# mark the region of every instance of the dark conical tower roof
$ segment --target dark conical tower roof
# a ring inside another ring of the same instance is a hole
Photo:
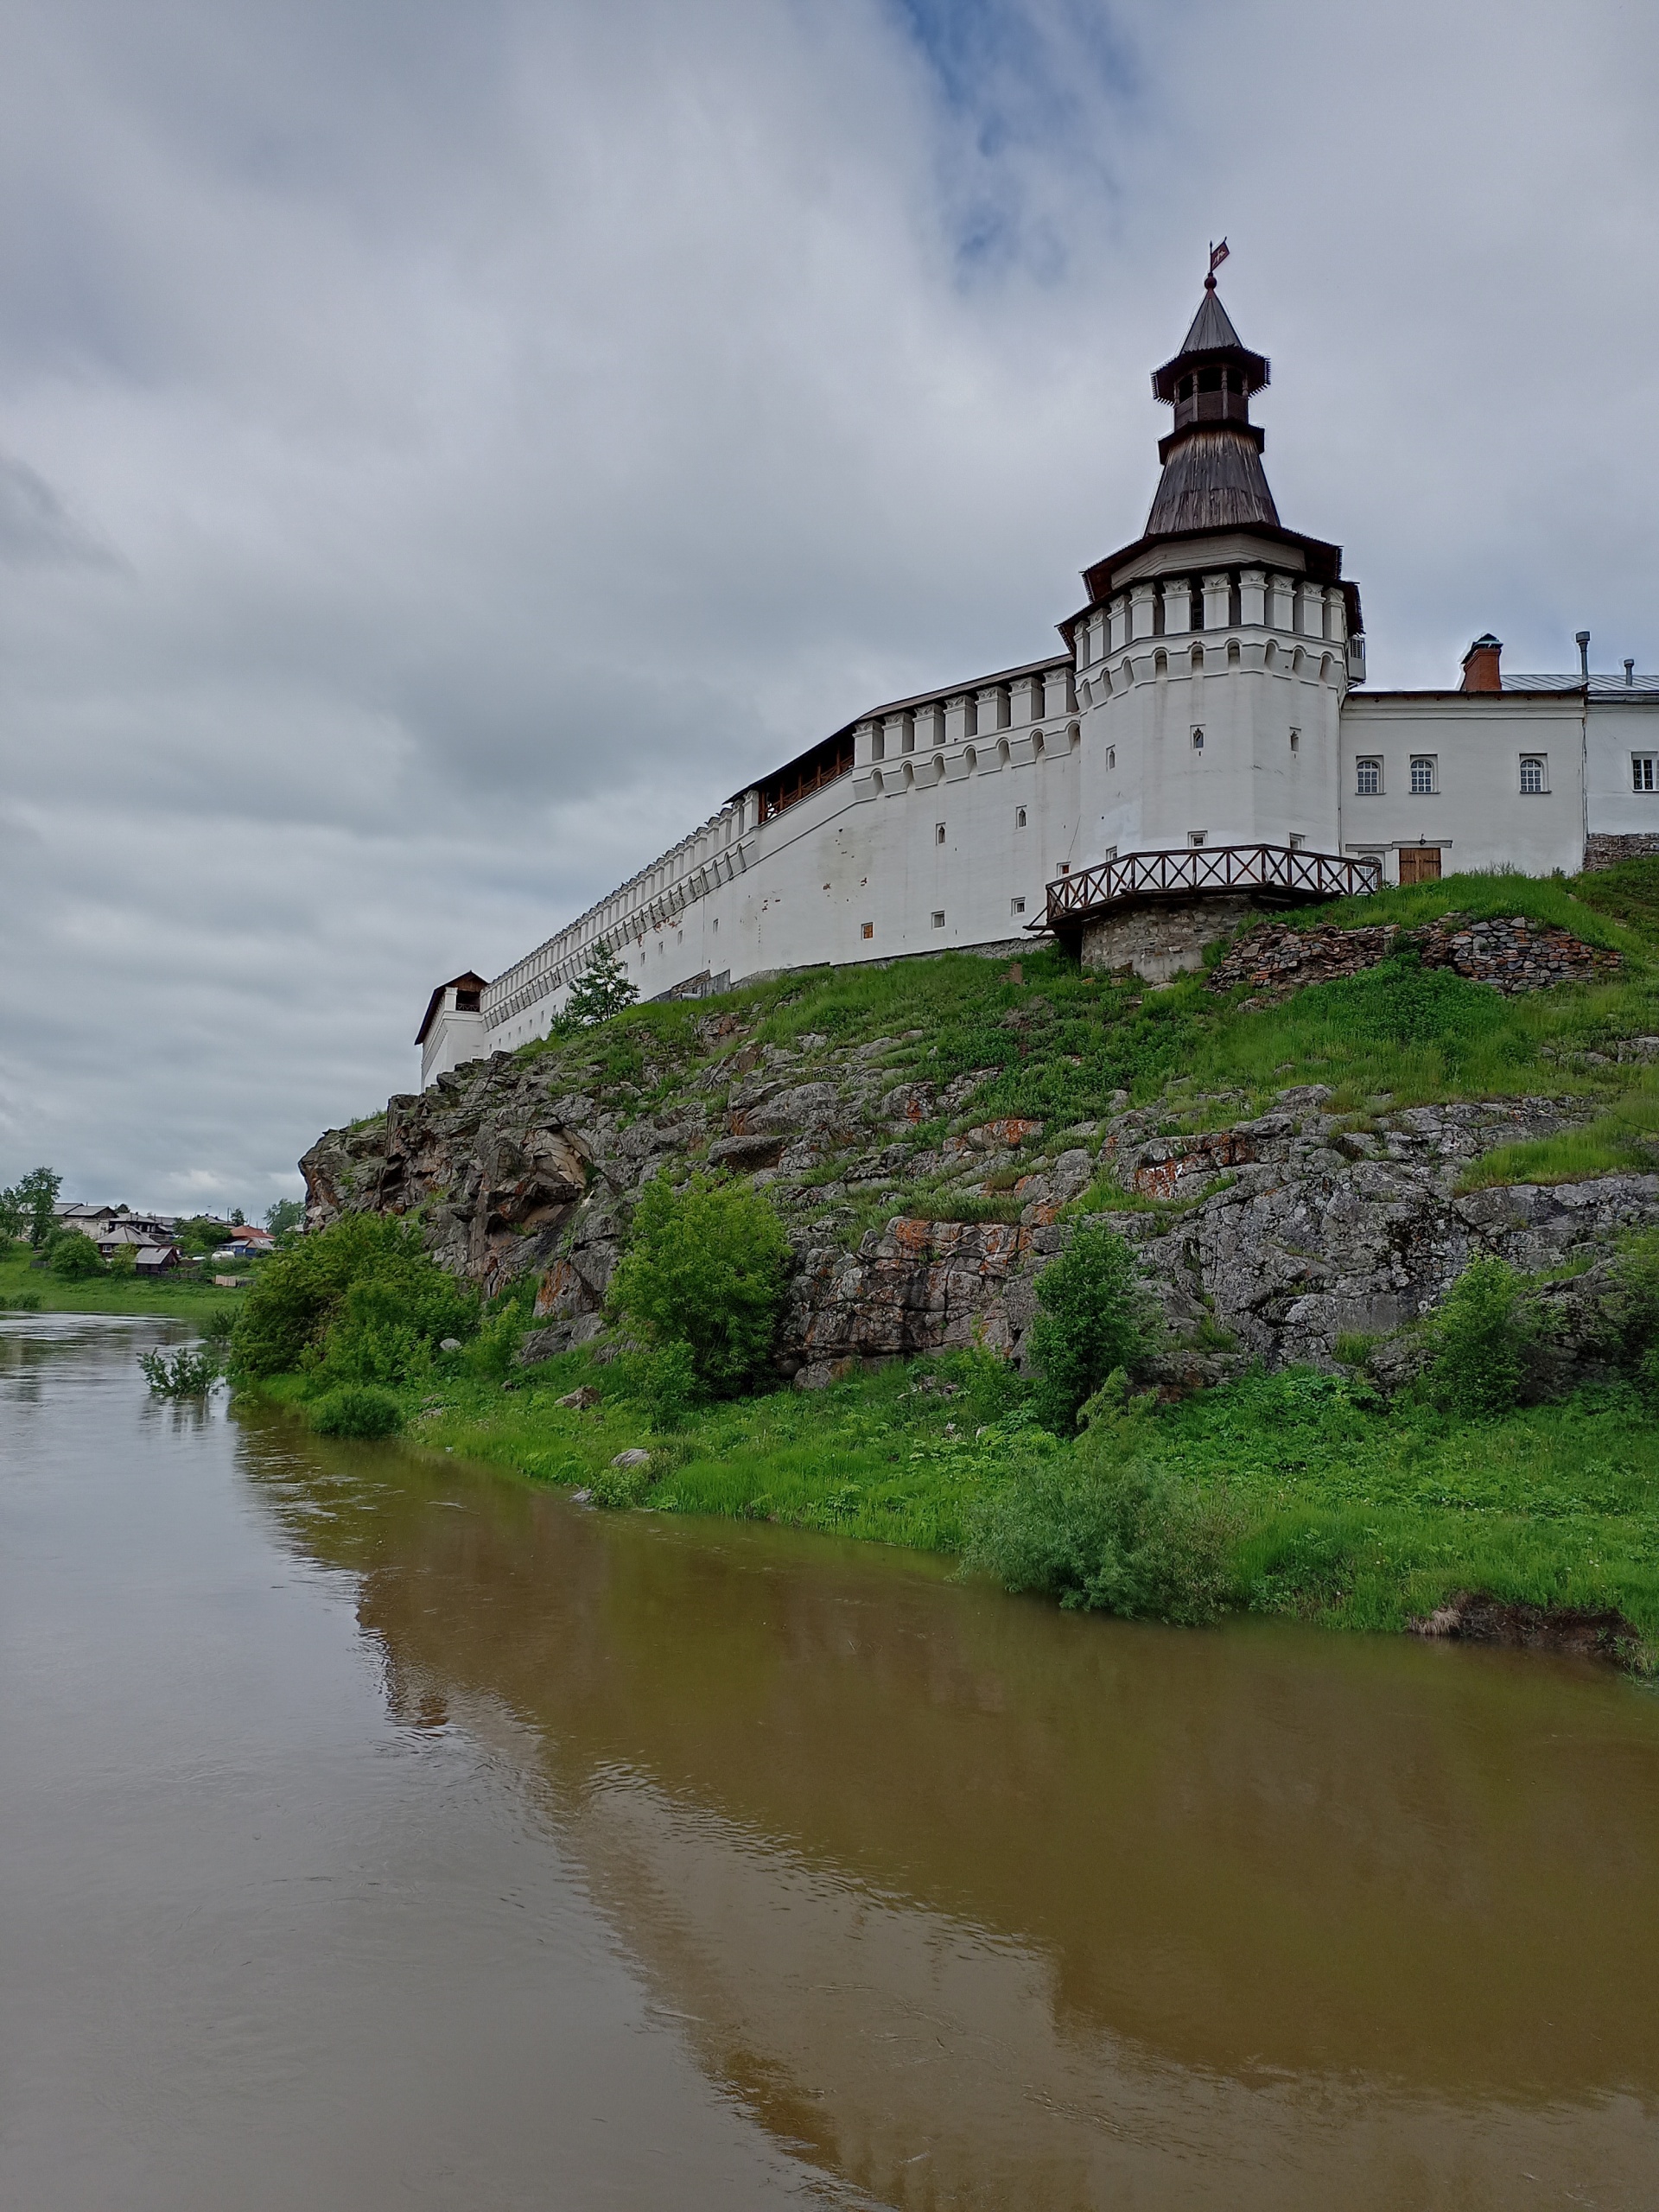
[[[1198,353],[1225,348],[1243,351],[1242,345],[1211,280],[1206,283],[1203,299],[1176,359],[1179,360]]]
[[[1217,295],[1213,275],[1207,278],[1202,301],[1178,355],[1153,373],[1154,394],[1175,410],[1174,429],[1160,442],[1163,473],[1147,524],[1147,537],[1179,535],[1198,530],[1261,524],[1277,528],[1279,520],[1261,460],[1265,434],[1249,421],[1249,398],[1269,382],[1268,362],[1243,345]]]

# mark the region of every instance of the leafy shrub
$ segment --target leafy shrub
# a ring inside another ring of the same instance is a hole
[[[1613,1266],[1614,1288],[1607,1306],[1622,1363],[1634,1376],[1646,1396],[1659,1397],[1659,1231],[1649,1231],[1630,1239]]]
[[[1132,1372],[1143,1362],[1155,1343],[1149,1302],[1140,1281],[1133,1254],[1124,1240],[1103,1224],[1089,1224],[1079,1229],[1065,1251],[1036,1279],[1039,1309],[1027,1343],[1038,1376],[1033,1399],[1039,1420],[1058,1434],[1069,1436],[1075,1429],[1078,1410],[1116,1369]]]
[[[1432,1350],[1421,1387],[1429,1402],[1444,1412],[1463,1418],[1488,1418],[1513,1409],[1525,1395],[1542,1328],[1535,1300],[1523,1276],[1500,1258],[1478,1258],[1465,1268],[1428,1322],[1427,1332]]]
[[[310,1367],[331,1381],[385,1383],[423,1371],[434,1344],[450,1335],[465,1339],[477,1326],[479,1308],[471,1293],[427,1257],[414,1226],[385,1216],[354,1213],[267,1262],[238,1317],[232,1341],[232,1370],[237,1379],[254,1379]]]
[[[153,1351],[139,1354],[139,1363],[147,1378],[151,1395],[171,1398],[199,1398],[207,1396],[219,1376],[223,1360],[219,1348],[206,1344],[197,1348],[183,1347],[170,1360],[163,1351]]]
[[[106,1267],[92,1238],[72,1229],[59,1235],[52,1244],[50,1256],[51,1273],[65,1280],[83,1280],[104,1274]]]
[[[323,1434],[346,1438],[369,1440],[384,1438],[398,1431],[404,1417],[397,1401],[389,1391],[367,1384],[346,1383],[339,1386],[311,1402],[308,1417],[314,1429]]]
[[[483,1381],[501,1382],[508,1375],[528,1325],[524,1309],[516,1300],[500,1306],[482,1321],[474,1338],[467,1344],[464,1363],[467,1370]],[[533,1278],[530,1292],[533,1297]]]
[[[628,1466],[607,1465],[592,1477],[588,1486],[594,1503],[613,1510],[626,1510],[641,1504],[658,1471],[650,1459]]]
[[[15,1294],[7,1301],[0,1301],[8,1304],[10,1311],[36,1313],[41,1311],[43,1300],[38,1293],[26,1292]]]
[[[765,1194],[698,1173],[677,1189],[660,1176],[646,1185],[636,1209],[630,1246],[612,1281],[612,1307],[653,1348],[684,1344],[699,1388],[715,1396],[735,1395],[762,1376],[772,1350],[785,1289],[789,1249],[781,1222]]]
[[[647,1357],[641,1378],[641,1397],[649,1414],[653,1430],[660,1433],[676,1428],[702,1396],[691,1347],[683,1341],[665,1343]]]
[[[1138,1452],[1137,1422],[1099,1421],[1070,1450],[1024,1459],[1007,1484],[986,1495],[970,1511],[964,1564],[994,1574],[1009,1592],[1040,1591],[1058,1598],[1063,1606],[1193,1625],[1213,1622],[1234,1594],[1227,1560],[1234,1528],[1226,1509],[1175,1481]]]

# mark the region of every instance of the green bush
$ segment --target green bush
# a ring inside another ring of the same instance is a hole
[[[970,1511],[963,1564],[994,1575],[1010,1592],[1037,1591],[1056,1597],[1064,1606],[1196,1626],[1215,1620],[1235,1592],[1227,1559],[1235,1530],[1225,1506],[1180,1484],[1141,1456],[1141,1424],[1132,1415],[1126,1420],[1102,1417],[1072,1448],[1022,1459],[1007,1482],[980,1500]]]
[[[1484,1419],[1512,1410],[1529,1393],[1542,1328],[1535,1300],[1522,1275],[1499,1258],[1480,1258],[1469,1262],[1426,1325],[1432,1354],[1421,1381],[1424,1395],[1442,1412],[1464,1419]]]
[[[237,1380],[252,1380],[309,1367],[327,1382],[381,1383],[402,1380],[424,1371],[435,1344],[449,1335],[464,1339],[478,1328],[478,1306],[473,1294],[427,1256],[414,1225],[379,1215],[353,1214],[270,1259],[240,1308],[232,1340],[232,1373]]]
[[[200,1398],[207,1396],[221,1373],[221,1353],[218,1347],[209,1344],[196,1348],[184,1347],[170,1358],[164,1353],[155,1350],[139,1355],[139,1363],[145,1375],[152,1395],[171,1398]]]
[[[0,1300],[12,1311],[20,1312],[36,1313],[41,1311],[43,1301],[40,1294],[27,1292],[15,1294],[8,1300]]]
[[[624,1468],[607,1465],[593,1476],[588,1486],[594,1502],[605,1508],[621,1510],[639,1505],[644,1500],[657,1476],[658,1469],[650,1460]]]
[[[338,1437],[368,1440],[385,1438],[398,1431],[404,1417],[397,1401],[389,1391],[367,1384],[346,1383],[339,1386],[311,1402],[308,1411],[311,1426],[320,1433]]]
[[[657,1351],[675,1344],[687,1347],[696,1386],[715,1397],[735,1395],[765,1377],[785,1294],[789,1249],[782,1224],[766,1197],[743,1185],[696,1174],[677,1189],[660,1176],[646,1185],[636,1208],[630,1246],[611,1283],[610,1304],[634,1332]]]
[[[66,1280],[82,1280],[105,1274],[105,1265],[93,1240],[78,1230],[63,1231],[51,1243],[50,1268],[53,1274]]]
[[[1156,1342],[1149,1301],[1141,1284],[1133,1254],[1122,1238],[1102,1223],[1080,1227],[1066,1249],[1037,1278],[1038,1311],[1027,1346],[1038,1375],[1033,1399],[1039,1420],[1058,1435],[1073,1433],[1079,1409],[1116,1369],[1132,1372],[1143,1363]]]

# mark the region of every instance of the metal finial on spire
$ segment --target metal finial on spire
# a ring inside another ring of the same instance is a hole
[[[1205,290],[1212,292],[1216,289],[1216,270],[1229,257],[1230,251],[1225,237],[1218,245],[1211,240],[1209,250],[1209,272],[1205,280]]]

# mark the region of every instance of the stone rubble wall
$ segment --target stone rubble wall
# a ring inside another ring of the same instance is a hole
[[[1236,1097],[1188,1101],[1185,1116],[1208,1124],[1169,1134],[1169,1106],[1130,1110],[1120,1092],[1107,1119],[1061,1128],[972,1111],[988,1071],[934,1085],[888,1066],[906,1039],[836,1049],[809,1037],[798,1051],[754,1044],[729,1014],[704,1025],[715,1058],[668,1106],[567,1089],[556,1056],[521,1060],[503,1054],[445,1076],[427,1093],[392,1099],[384,1121],[324,1135],[302,1160],[313,1227],[361,1209],[413,1216],[442,1263],[491,1293],[533,1270],[539,1329],[524,1349],[530,1360],[595,1338],[635,1195],[650,1175],[716,1163],[773,1194],[798,1261],[782,1336],[781,1371],[812,1385],[860,1363],[980,1344],[1022,1362],[1039,1271],[1062,1248],[1082,1199],[1133,1243],[1171,1336],[1160,1372],[1172,1385],[1219,1379],[1250,1359],[1330,1366],[1344,1334],[1384,1335],[1434,1304],[1471,1257],[1496,1254],[1528,1271],[1603,1261],[1620,1232],[1659,1221],[1659,1175],[1623,1173],[1554,1186],[1457,1190],[1464,1169],[1493,1147],[1551,1135],[1586,1116],[1542,1096],[1408,1109],[1362,1122],[1328,1112],[1326,1090],[1287,1090],[1268,1114],[1240,1118]],[[903,1210],[902,1187],[918,1185],[1018,1215],[1007,1222],[913,1218]],[[888,1208],[881,1226],[857,1234],[857,1206]]]
[[[1425,968],[1445,969],[1510,994],[1547,988],[1560,982],[1593,981],[1618,969],[1619,955],[1586,944],[1563,928],[1533,922],[1524,917],[1478,921],[1455,912],[1420,931],[1387,924],[1350,929],[1325,925],[1303,930],[1282,925],[1262,925],[1243,933],[1211,974],[1210,988],[1220,993],[1247,984],[1253,992],[1250,1005],[1280,1004],[1304,988],[1354,976],[1398,952],[1414,951]]]
[[[1659,832],[1592,835],[1586,839],[1582,866],[1586,873],[1613,868],[1624,861],[1659,855]]]

